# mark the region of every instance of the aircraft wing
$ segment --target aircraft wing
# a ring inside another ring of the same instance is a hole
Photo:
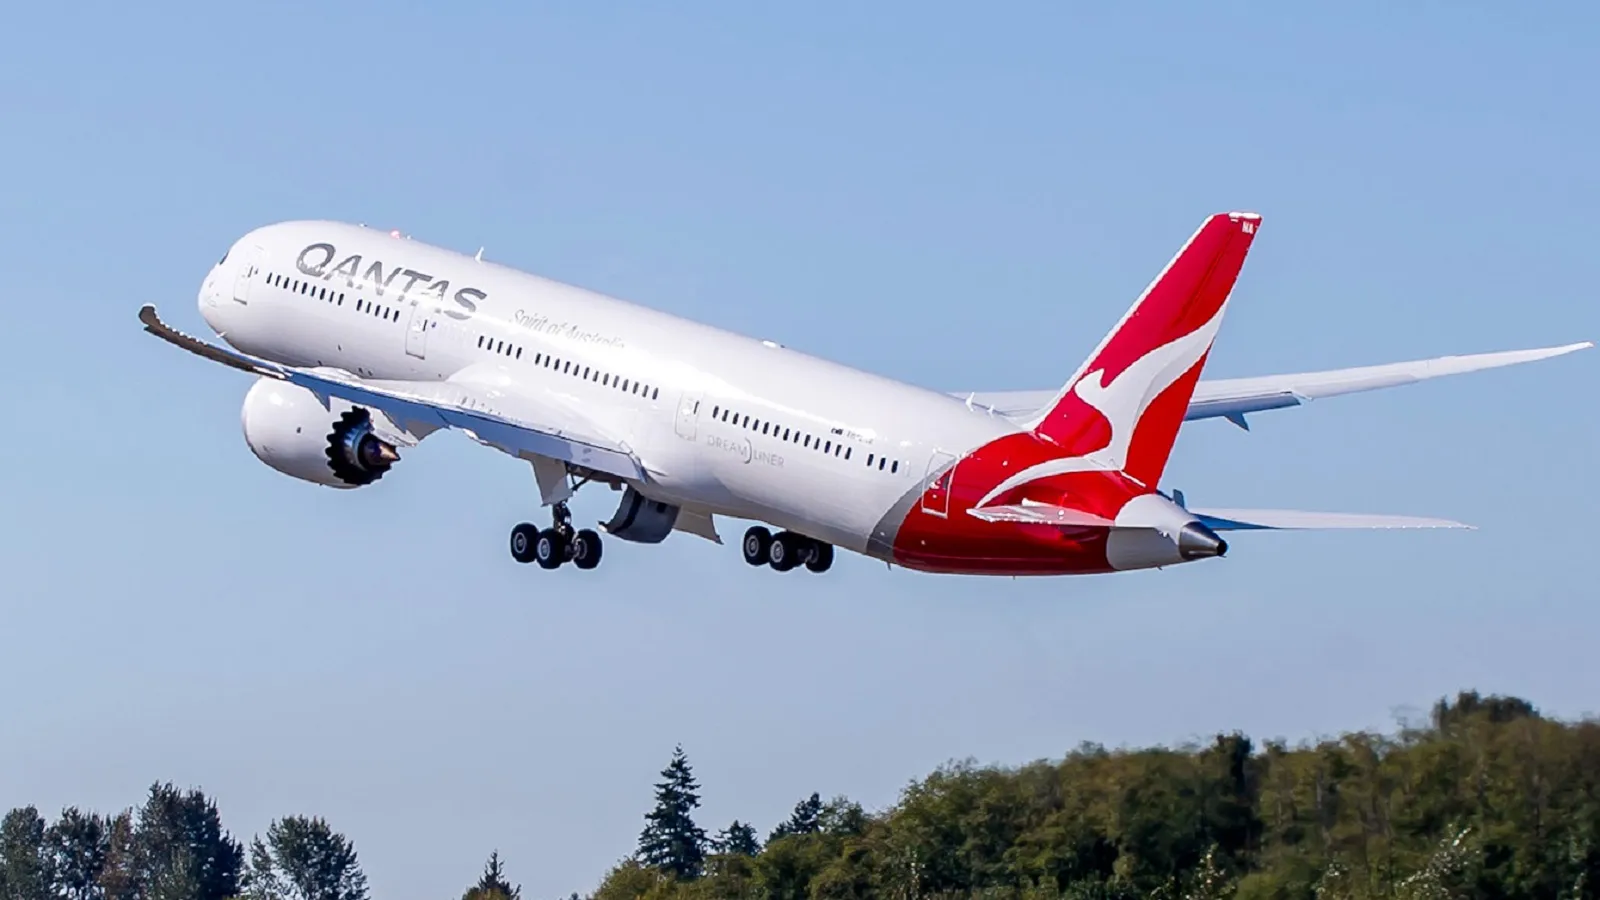
[[[1196,387],[1185,420],[1223,417],[1246,429],[1245,414],[1300,405],[1311,400],[1414,383],[1430,379],[1547,359],[1594,346],[1590,341],[1555,347],[1454,356],[1327,371],[1230,379],[1201,380]],[[1025,417],[1055,401],[1058,390],[952,394],[977,407],[992,408],[995,413],[1010,417]]]
[[[526,396],[511,395],[470,382],[425,382],[364,380],[339,370],[302,368],[282,365],[194,338],[165,325],[152,305],[144,305],[138,315],[147,332],[190,352],[239,370],[296,384],[323,398],[331,396],[380,411],[405,430],[424,433],[441,428],[455,428],[480,441],[519,458],[547,457],[624,478],[643,479],[644,466],[625,444],[611,438],[569,404],[557,402],[540,403]]]

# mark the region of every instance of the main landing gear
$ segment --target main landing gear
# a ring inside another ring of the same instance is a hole
[[[513,558],[520,563],[537,562],[542,569],[555,569],[569,561],[582,570],[594,569],[601,562],[602,542],[599,534],[591,529],[574,530],[571,515],[565,501],[552,505],[553,526],[542,530],[529,523],[521,523],[513,528],[510,537],[510,548]]]
[[[764,527],[756,526],[747,530],[742,543],[742,550],[745,561],[752,566],[769,566],[778,571],[789,571],[802,565],[810,571],[819,573],[828,571],[833,561],[834,547],[830,544],[784,530],[774,535]]]

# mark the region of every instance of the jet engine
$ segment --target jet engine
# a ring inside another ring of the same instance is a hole
[[[264,376],[249,390],[240,413],[245,440],[256,457],[279,472],[320,485],[343,489],[365,486],[381,478],[399,458],[396,444],[380,435],[380,430],[393,435],[398,430],[381,414],[332,397],[327,407],[309,390]]]
[[[606,532],[623,540],[650,544],[662,542],[672,531],[680,511],[680,507],[647,498],[630,486],[626,490],[617,510],[612,519],[603,526]]]

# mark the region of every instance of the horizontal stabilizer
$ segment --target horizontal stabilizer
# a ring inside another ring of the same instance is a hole
[[[1053,505],[1025,501],[1021,504],[1010,505],[980,506],[969,510],[970,514],[985,521],[1051,525],[1074,527],[1109,527],[1114,524],[1111,520],[1084,511]]]
[[[1458,522],[1440,519],[1405,516],[1254,509],[1200,509],[1191,507],[1187,510],[1214,531],[1247,530],[1338,529],[1453,528],[1470,528],[1474,527]]]

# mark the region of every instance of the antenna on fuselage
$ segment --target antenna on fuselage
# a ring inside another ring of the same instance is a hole
[[[475,255],[475,260],[481,262],[484,250],[481,246]]]

